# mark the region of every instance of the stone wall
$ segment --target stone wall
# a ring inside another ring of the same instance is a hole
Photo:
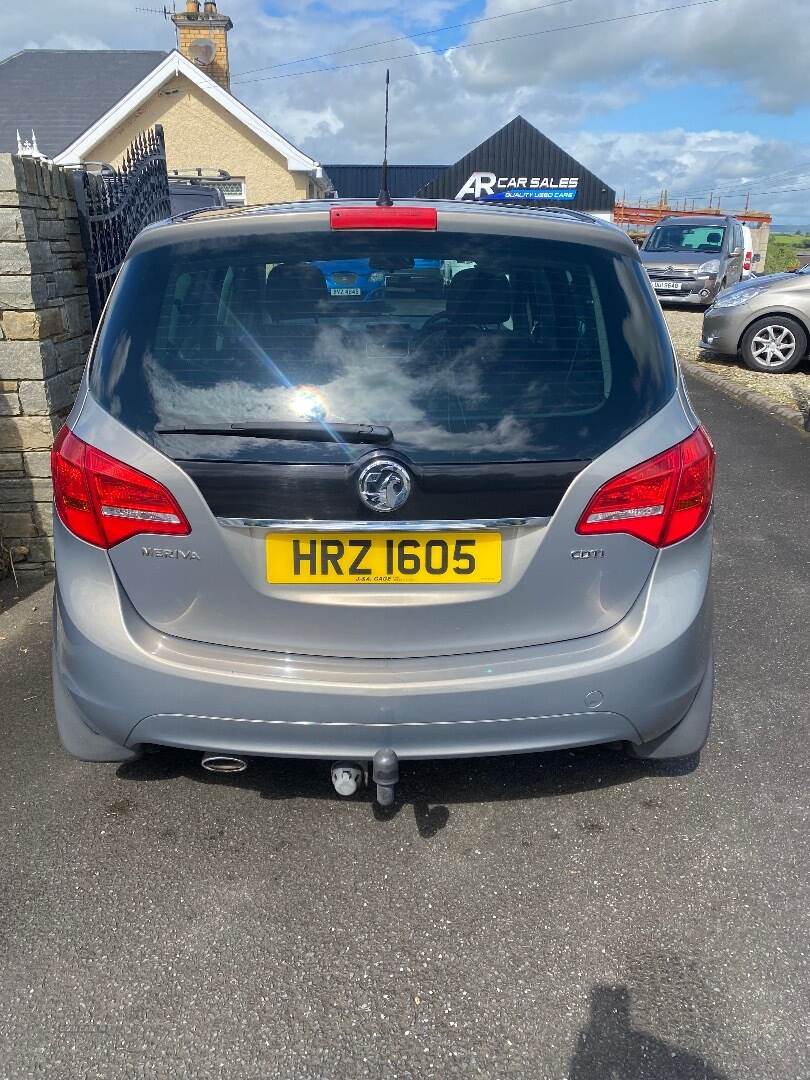
[[[0,577],[12,561],[17,575],[46,574],[52,570],[52,517],[49,451],[55,433],[72,405],[92,339],[84,260],[71,174],[57,166],[31,158],[0,154]]]

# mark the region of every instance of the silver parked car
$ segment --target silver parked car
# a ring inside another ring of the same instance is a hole
[[[810,265],[794,273],[784,273],[749,279],[723,292],[704,314],[701,348],[713,353],[734,357],[741,356],[746,365],[753,370],[771,373],[785,373],[796,369],[807,354],[810,329]]]
[[[689,405],[660,310],[631,240],[614,227],[575,213],[423,201],[387,207],[310,202],[270,208],[212,212],[145,230],[134,243],[111,294],[76,404],[53,450],[57,574],[53,670],[57,723],[66,749],[86,760],[123,761],[157,745],[196,749],[209,769],[242,769],[250,755],[310,757],[332,762],[335,787],[350,794],[370,771],[381,802],[391,802],[400,759],[486,755],[619,742],[641,757],[670,758],[699,752],[709,730],[713,686],[709,589],[714,450]],[[443,291],[394,289],[373,302],[331,295],[319,264],[340,259],[386,274],[442,271]]]
[[[663,219],[652,230],[641,248],[641,258],[656,293],[663,302],[702,306],[708,305],[720,291],[742,278],[745,255],[745,243],[741,224],[735,218],[712,215],[680,215]]]

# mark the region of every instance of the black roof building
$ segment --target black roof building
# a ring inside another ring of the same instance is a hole
[[[389,190],[393,197],[520,202],[538,206],[553,205],[604,215],[612,213],[615,202],[615,191],[522,117],[518,116],[455,163],[448,166],[389,166]],[[380,165],[326,165],[325,169],[333,183],[339,198],[374,198],[380,192]]]
[[[380,191],[381,177],[381,167],[379,163],[372,165],[358,165],[332,164],[324,166],[338,197],[361,198],[376,198]],[[396,166],[388,165],[388,185],[390,194],[395,198],[406,198],[413,197],[417,191],[445,170],[445,165],[406,165]]]
[[[37,50],[19,51],[0,62],[0,152],[17,153],[17,129],[25,140],[34,131],[40,152],[53,158],[70,145],[166,58],[166,52],[129,50]]]

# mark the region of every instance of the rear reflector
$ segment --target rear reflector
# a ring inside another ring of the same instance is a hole
[[[109,456],[79,439],[66,427],[62,427],[54,443],[51,458],[55,506],[64,525],[79,538],[98,547],[109,548],[135,535],[141,534],[186,535],[191,532],[189,524],[170,492],[156,480]]]
[[[330,225],[333,230],[370,229],[437,230],[437,210],[431,207],[373,207],[330,207]]]
[[[711,506],[715,465],[715,451],[703,428],[698,428],[689,438],[649,460],[608,481],[594,494],[575,530],[584,535],[618,532],[630,534],[654,546],[661,547],[671,545],[693,534],[705,521]]]

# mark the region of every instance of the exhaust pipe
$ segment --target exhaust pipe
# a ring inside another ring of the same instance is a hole
[[[243,771],[247,768],[247,763],[243,758],[235,756],[215,753],[207,753],[202,755],[201,764],[202,768],[208,771],[216,773],[239,773]]]

